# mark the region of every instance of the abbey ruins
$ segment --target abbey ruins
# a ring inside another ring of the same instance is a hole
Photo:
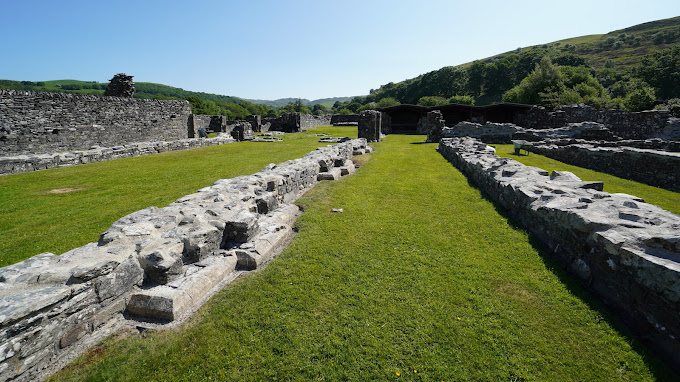
[[[585,182],[568,172],[549,173],[497,155],[486,143],[517,143],[521,149],[678,192],[680,121],[663,111],[636,113],[596,110],[580,104],[551,112],[533,106],[500,104],[483,107],[456,105],[429,107],[402,105],[334,119],[335,124],[357,124],[359,138],[320,148],[296,160],[268,166],[258,173],[216,182],[163,208],[150,207],[118,219],[97,241],[61,254],[43,253],[0,270],[0,381],[29,380],[45,377],[97,341],[125,325],[163,325],[186,317],[211,295],[239,275],[262,266],[285,245],[293,233],[292,226],[300,211],[292,202],[321,180],[337,180],[354,172],[351,156],[372,151],[366,142],[378,142],[386,134],[422,134],[477,187],[522,226],[536,236],[541,246],[613,309],[647,344],[672,363],[680,364],[680,218],[632,195],[603,193],[601,182]],[[91,162],[256,139],[255,132],[293,132],[331,123],[331,117],[313,117],[293,113],[271,120],[252,115],[245,121],[228,121],[222,116],[193,115],[187,101],[164,101],[0,90],[0,174],[12,174]],[[200,138],[206,132],[218,133],[215,138]]]

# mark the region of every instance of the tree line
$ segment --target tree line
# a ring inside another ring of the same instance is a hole
[[[388,83],[364,97],[356,97],[348,101],[335,103],[332,111],[339,114],[355,113],[372,108],[390,106],[402,103],[429,106],[451,103],[483,105],[499,102],[506,102],[542,105],[550,109],[567,104],[585,103],[601,109],[611,108],[638,111],[655,108],[668,109],[675,113],[680,102],[680,46],[675,45],[644,56],[639,63],[631,68],[617,68],[614,61],[608,59],[601,68],[593,68],[585,58],[566,52],[542,48],[514,52],[486,62],[477,61],[468,65],[444,68],[398,83]]]

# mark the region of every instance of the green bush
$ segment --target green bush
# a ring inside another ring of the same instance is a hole
[[[469,105],[474,105],[475,101],[474,97],[473,97],[469,95],[456,95],[448,99],[448,103],[458,104]]]
[[[445,98],[436,96],[424,96],[419,99],[417,104],[421,106],[437,106],[442,105],[447,103],[447,101]]]
[[[656,99],[654,89],[648,86],[643,86],[627,94],[623,101],[623,105],[625,110],[631,112],[636,112],[646,110],[650,110],[654,105]]]

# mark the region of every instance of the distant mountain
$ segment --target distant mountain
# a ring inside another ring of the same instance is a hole
[[[316,104],[321,104],[328,108],[332,107],[337,100],[342,102],[350,100],[355,97],[335,97],[333,98],[329,98],[319,99],[311,101],[307,99],[300,99],[305,106],[312,106]],[[290,103],[298,100],[300,98],[282,98],[275,100],[270,100],[248,99],[246,100],[256,104],[260,104],[275,107],[282,107]]]

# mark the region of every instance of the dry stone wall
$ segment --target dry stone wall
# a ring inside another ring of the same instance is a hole
[[[190,104],[186,101],[103,97],[57,93],[5,90],[0,90],[0,156],[61,152],[87,149],[93,146],[111,147],[134,142],[157,141],[168,141],[188,138],[189,117],[191,113]]]
[[[181,150],[226,144],[236,142],[230,135],[223,134],[217,137],[206,139],[184,139],[168,141],[137,142],[111,147],[96,147],[84,150],[56,153],[23,155],[0,157],[0,175],[14,174],[33,171],[84,164],[116,159],[146,155],[169,151]]]
[[[512,159],[496,157],[494,150],[479,140],[471,138],[445,138],[440,141],[439,151],[520,225],[531,232],[552,257],[569,270],[608,304],[633,330],[646,344],[672,365],[680,365],[680,228],[680,217],[631,195],[601,192],[602,182],[583,182],[573,174],[564,172],[549,172],[533,167],[528,167]]]
[[[562,162],[602,172],[654,186],[680,192],[680,153],[668,152],[628,147],[598,147],[592,144],[555,145],[548,141],[528,147],[530,151],[555,159]]]
[[[261,131],[299,132],[306,129],[330,124],[331,119],[331,115],[319,116],[315,116],[307,114],[293,113],[286,113],[276,118],[267,118],[262,120],[262,124],[269,126],[266,128]]]
[[[198,129],[203,128],[205,132],[229,133],[227,121],[226,117],[221,115],[201,115],[193,114],[192,116],[194,123],[195,127],[195,131],[193,131],[193,136],[190,131],[189,138],[198,137]]]
[[[333,114],[329,123],[335,126],[345,126],[358,125],[359,119],[359,114]]]
[[[338,179],[353,172],[352,156],[370,151],[365,140],[357,139],[315,150],[300,159],[269,165],[256,174],[218,181],[163,208],[150,207],[121,218],[102,234],[99,241],[61,254],[43,253],[16,264],[0,269],[0,381],[30,381],[43,378],[99,340],[124,325],[126,317],[138,320],[178,320],[240,272],[259,268],[293,235],[292,224],[299,212],[293,201],[320,180]]]
[[[565,126],[569,123],[588,122],[596,122],[604,125],[616,135],[625,139],[645,139],[656,136],[662,133],[668,121],[671,117],[669,111],[655,110],[631,113],[620,110],[598,110],[590,106],[580,104],[563,106],[551,112],[540,106],[533,107],[524,114],[518,116],[515,122],[519,125],[528,128],[542,129],[547,128],[557,128]]]

